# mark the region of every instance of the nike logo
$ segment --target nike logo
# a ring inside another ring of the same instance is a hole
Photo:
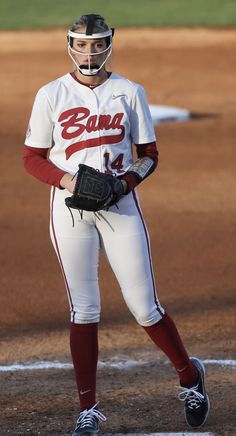
[[[80,395],[83,395],[91,391],[91,389],[90,389],[83,391],[84,390],[80,390]]]
[[[114,99],[122,97],[126,97],[126,95],[124,94],[116,94],[118,95],[114,94],[112,95],[112,99]]]

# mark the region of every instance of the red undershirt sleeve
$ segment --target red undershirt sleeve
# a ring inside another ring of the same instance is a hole
[[[39,180],[45,183],[62,189],[60,185],[60,182],[63,176],[67,172],[60,169],[55,165],[47,159],[49,148],[39,148],[27,146],[25,144],[23,152],[23,156],[24,166],[27,172],[35,177]]]
[[[156,146],[156,142],[155,141],[151,143],[140,144],[136,145],[137,153],[138,158],[141,158],[147,156],[153,159],[153,160],[155,164],[154,170],[155,170],[158,164],[158,151]],[[128,189],[127,193],[134,189],[141,181],[133,174],[124,174],[121,178],[126,181],[128,185]]]
[[[67,172],[60,169],[55,165],[47,159],[49,148],[39,148],[27,146],[25,145],[23,153],[24,166],[27,172],[35,177],[39,180],[45,183],[56,187],[61,189],[60,181],[63,176]],[[141,144],[136,145],[137,149],[137,154],[138,158],[147,156],[152,158],[155,164],[155,169],[158,163],[158,151],[156,146],[156,142],[151,142],[153,143]],[[134,189],[140,182],[133,174],[126,174],[122,176],[122,179],[126,181],[128,185],[128,192]]]

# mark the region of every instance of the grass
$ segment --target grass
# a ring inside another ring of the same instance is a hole
[[[69,27],[76,19],[79,15],[93,12],[98,13],[104,16],[109,24],[115,26],[225,26],[236,26],[236,0],[85,0],[81,1],[71,0],[0,0],[0,29],[48,28],[65,27]]]

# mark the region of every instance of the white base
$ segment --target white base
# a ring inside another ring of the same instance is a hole
[[[151,114],[154,125],[155,124],[167,122],[180,122],[185,121],[189,119],[191,115],[189,111],[185,109],[182,109],[175,107],[160,105],[154,105],[150,104],[149,107]]]

